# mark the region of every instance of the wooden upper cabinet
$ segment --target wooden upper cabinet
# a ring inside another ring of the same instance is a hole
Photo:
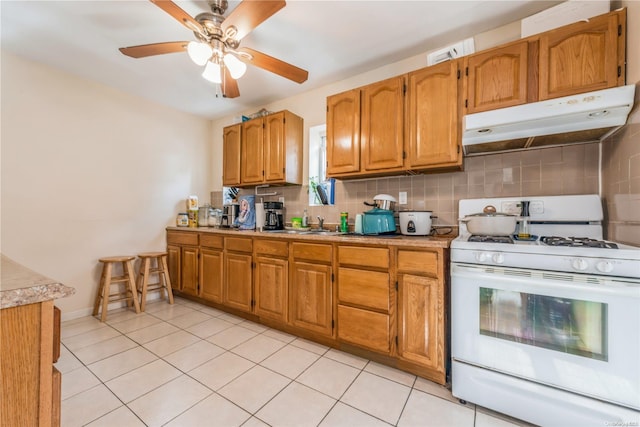
[[[264,174],[263,158],[264,132],[264,125],[263,118],[252,120],[242,123],[241,165],[241,183],[246,184],[257,184],[262,183]]]
[[[241,180],[240,167],[241,169],[241,136],[242,124],[237,124],[231,126],[225,127],[223,131],[223,185],[232,186],[240,184]]]
[[[244,186],[263,184],[302,184],[303,140],[303,119],[286,110],[224,128],[223,171],[223,185]]]
[[[360,89],[355,89],[327,97],[327,130],[326,135],[327,163],[327,176],[336,176],[360,172]]]
[[[432,168],[458,168],[462,165],[461,142],[461,96],[462,81],[459,75],[461,60],[442,63],[413,72],[408,75],[407,105],[407,136],[408,156],[406,168],[416,170]]]
[[[362,89],[362,99],[361,130],[360,134],[362,171],[373,171],[402,169],[403,165],[404,143],[404,99],[405,77],[400,76],[369,85]]]
[[[529,61],[529,40],[523,40],[514,43],[480,52],[469,56],[467,60],[466,74],[468,75],[467,88],[467,113],[473,113],[518,105],[528,102],[528,71],[530,66]]]
[[[626,28],[626,9],[596,17],[586,22],[579,22],[543,33],[540,37],[540,78],[539,93],[542,100],[613,87],[624,84],[625,38]]]
[[[281,183],[298,184],[302,182],[302,144],[303,122],[301,118],[286,110],[264,117],[264,183]]]

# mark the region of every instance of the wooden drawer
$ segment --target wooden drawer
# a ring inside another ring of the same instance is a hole
[[[224,240],[222,236],[210,234],[200,234],[200,245],[206,247],[222,249],[224,244]]]
[[[282,241],[255,239],[254,244],[256,254],[265,255],[275,256],[280,257],[288,257],[288,242]]]
[[[338,250],[338,260],[341,265],[353,265],[377,268],[389,269],[389,248],[383,248],[359,247],[345,246],[340,246]]]
[[[437,252],[428,251],[399,250],[397,263],[398,267],[398,271],[432,275],[437,277],[438,273],[438,267],[439,261]]]
[[[348,303],[388,312],[390,296],[389,291],[389,274],[381,272],[354,269],[341,267],[338,271],[338,298],[340,303]]]
[[[338,305],[338,339],[378,351],[388,353],[390,349],[390,335],[389,316],[384,314],[355,308]]]
[[[192,232],[183,232],[167,231],[167,244],[184,245],[189,245],[198,246],[198,233]]]
[[[252,239],[250,238],[225,237],[225,249],[230,251],[243,252],[252,252]]]
[[[325,244],[314,244],[310,243],[294,242],[292,245],[293,258],[298,259],[305,259],[317,262],[325,262],[330,263],[332,256],[332,246]]]

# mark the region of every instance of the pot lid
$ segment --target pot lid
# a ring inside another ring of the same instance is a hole
[[[383,200],[387,201],[396,202],[396,200],[393,196],[386,194],[379,194],[374,197],[374,200]]]

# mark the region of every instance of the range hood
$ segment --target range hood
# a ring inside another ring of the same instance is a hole
[[[462,142],[465,155],[482,154],[552,145],[598,141],[607,136],[625,123],[634,101],[635,85],[627,85],[618,87],[532,103],[490,111],[466,115],[463,120],[463,133]]]

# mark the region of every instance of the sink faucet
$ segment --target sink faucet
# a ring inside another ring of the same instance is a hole
[[[317,218],[319,222],[319,230],[323,230],[323,228],[324,218],[319,216],[317,216]]]

